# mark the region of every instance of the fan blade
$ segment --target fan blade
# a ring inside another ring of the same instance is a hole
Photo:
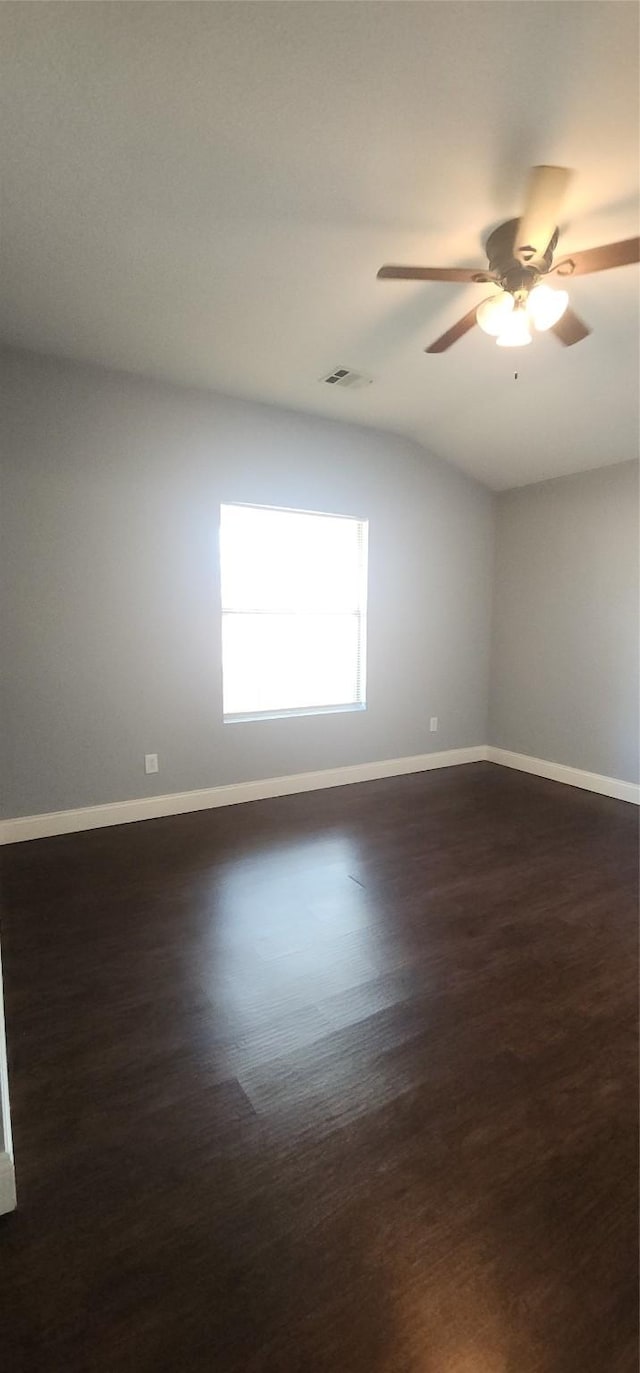
[[[539,166],[531,169],[524,211],[517,228],[514,249],[514,257],[526,264],[536,259],[542,259],[558,225],[560,208],[572,173],[569,169],[552,166]]]
[[[440,353],[445,351],[469,331],[476,323],[476,313],[477,307],[474,307],[445,333],[424,351],[429,354],[436,353]]]
[[[571,346],[581,341],[591,333],[591,329],[580,319],[569,306],[551,330],[564,346]]]
[[[449,282],[456,283],[467,283],[479,280],[490,280],[494,279],[480,268],[429,268],[423,267],[386,265],[381,267],[377,274],[377,279],[396,279]]]
[[[575,253],[558,264],[552,271],[560,276],[581,275],[593,273],[624,265],[629,265],[640,261],[640,238],[638,237],[605,245]]]

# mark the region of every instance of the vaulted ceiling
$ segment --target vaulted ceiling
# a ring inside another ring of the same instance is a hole
[[[638,268],[628,267],[571,282],[571,303],[595,330],[587,340],[568,350],[547,334],[525,349],[501,350],[476,328],[445,355],[426,356],[423,348],[488,292],[485,287],[376,281],[382,262],[483,265],[486,233],[521,210],[528,166],[545,161],[575,168],[561,225],[564,251],[630,237],[638,232],[638,9],[631,3],[384,2],[25,4],[1,6],[3,211],[1,337],[10,342],[404,433],[498,489],[638,455]],[[340,364],[371,375],[372,386],[340,391],[317,380]]]

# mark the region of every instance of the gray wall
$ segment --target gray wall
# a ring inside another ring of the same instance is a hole
[[[9,350],[1,355],[3,484],[3,814],[15,816],[486,742],[494,500],[486,490],[409,442],[386,434]],[[236,500],[353,514],[370,519],[367,712],[222,725],[217,523],[219,502]],[[159,752],[160,773],[146,778],[143,753]],[[428,733],[431,714],[441,720],[438,734]]]
[[[510,491],[498,497],[493,625],[492,677],[489,739],[493,745],[629,781],[638,781],[639,653],[638,622],[638,464],[630,462]]]

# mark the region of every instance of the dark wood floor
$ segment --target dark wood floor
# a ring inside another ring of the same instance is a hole
[[[5,851],[3,938],[19,1211],[0,1221],[0,1347],[7,1372],[172,1370],[242,1373],[636,1373],[636,1159],[637,813],[632,806],[485,764],[15,846]]]

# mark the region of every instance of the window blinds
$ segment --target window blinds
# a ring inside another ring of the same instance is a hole
[[[355,518],[246,505],[221,506],[220,541],[222,611],[223,707],[225,721],[272,714],[300,713],[365,706],[366,635],[367,522]]]

